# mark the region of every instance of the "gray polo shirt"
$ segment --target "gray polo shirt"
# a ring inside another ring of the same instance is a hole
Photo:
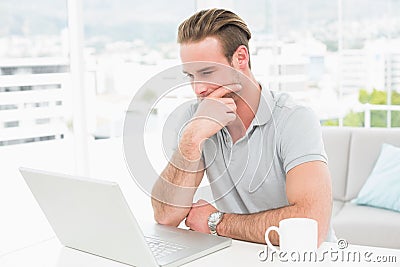
[[[287,94],[270,92],[272,91],[262,90],[259,106],[255,117],[247,131],[246,135],[233,144],[230,135],[225,127],[205,143],[203,151],[204,160],[207,167],[206,171],[217,206],[223,211],[238,213],[252,213],[281,207],[289,205],[286,194],[286,175],[289,170],[301,163],[318,160],[328,162],[323,145],[319,121],[310,109],[294,104]]]
[[[286,193],[286,175],[291,168],[303,163],[313,161],[320,161],[327,162],[327,157],[324,148],[319,120],[311,109],[295,104],[287,93],[275,92],[264,89],[261,94],[260,102],[256,115],[244,136],[233,144],[230,134],[226,128],[222,129],[206,141],[203,148],[203,157],[206,168],[206,172],[217,208],[225,213],[248,214],[283,207],[289,205]],[[193,116],[197,108],[197,104],[191,106],[185,116],[185,120]],[[331,230],[327,240],[333,241],[335,237]]]

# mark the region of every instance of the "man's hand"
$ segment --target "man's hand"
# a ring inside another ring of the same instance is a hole
[[[193,205],[186,219],[185,224],[192,230],[209,234],[210,232],[208,225],[208,218],[212,213],[217,211],[217,209],[206,201],[202,199],[193,204]]]
[[[236,105],[233,98],[225,97],[241,90],[241,84],[234,84],[227,86],[222,86],[217,89],[201,100],[197,110],[188,126],[186,130],[190,132],[193,137],[200,143],[204,140],[209,138],[231,122],[236,119]]]

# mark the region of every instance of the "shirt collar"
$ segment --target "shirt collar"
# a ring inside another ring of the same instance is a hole
[[[262,89],[261,91],[259,103],[256,114],[252,122],[253,127],[254,126],[259,126],[264,125],[271,119],[273,110],[274,110],[275,105],[273,97],[271,91],[260,83],[260,85]]]

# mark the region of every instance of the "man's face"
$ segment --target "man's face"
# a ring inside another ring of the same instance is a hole
[[[223,53],[223,49],[218,39],[213,37],[208,37],[201,41],[181,44],[180,49],[180,55],[183,65],[183,72],[187,75],[190,80],[195,93],[200,98],[207,97],[208,95],[222,86],[228,87],[233,84],[239,83],[239,75],[238,71],[234,69]],[[235,97],[234,93],[225,94],[225,97]]]

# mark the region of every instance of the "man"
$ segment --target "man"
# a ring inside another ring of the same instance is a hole
[[[190,78],[193,89],[200,101],[188,113],[191,118],[183,129],[177,149],[171,161],[161,174],[152,191],[152,203],[156,221],[161,224],[177,226],[186,218],[185,224],[192,230],[260,243],[265,243],[264,236],[266,229],[272,225],[278,225],[280,220],[292,217],[306,217],[315,219],[318,223],[319,244],[326,240],[333,240],[334,235],[330,226],[330,220],[332,200],[331,191],[331,183],[318,120],[311,110],[294,104],[286,94],[279,94],[269,91],[257,82],[251,71],[248,42],[251,37],[251,33],[243,20],[232,12],[221,9],[211,9],[198,12],[181,24],[178,31],[178,40],[184,73]],[[206,170],[216,206],[201,200],[192,204],[194,194],[198,188]],[[277,233],[270,233],[270,239],[273,244],[279,245],[279,239]]]

